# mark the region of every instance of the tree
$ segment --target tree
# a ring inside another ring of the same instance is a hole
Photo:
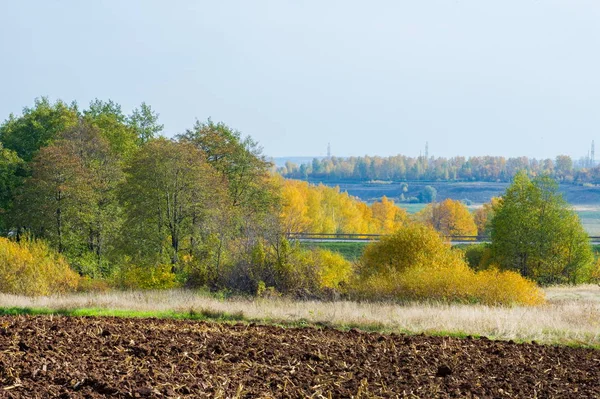
[[[123,113],[120,105],[110,100],[106,102],[95,98],[90,104],[88,109],[83,112],[85,122],[99,130],[102,136],[106,139],[110,146],[112,152],[119,155],[123,159],[130,157],[138,146],[138,139],[136,131],[133,127],[127,124],[127,118]]]
[[[419,194],[419,198],[420,202],[425,203],[430,203],[435,202],[437,194],[437,190],[433,187],[428,185],[424,187],[423,191]]]
[[[105,274],[109,272],[106,257],[114,247],[122,220],[120,207],[117,196],[117,190],[124,177],[120,164],[118,155],[112,152],[108,142],[97,128],[80,121],[77,126],[60,134],[58,144],[68,147],[70,152],[76,155],[85,171],[87,189],[91,190],[89,214],[85,215],[83,235],[88,243],[85,252],[92,253],[93,259],[86,261],[94,264],[89,273],[99,272]],[[79,269],[89,269],[90,265],[82,265],[88,257],[83,251],[77,261],[80,265]]]
[[[144,102],[142,102],[139,109],[135,109],[127,119],[128,124],[135,130],[138,138],[138,144],[143,144],[156,137],[163,131],[164,125],[158,123],[159,114],[153,111],[151,107]]]
[[[474,212],[474,220],[477,227],[477,235],[481,237],[489,235],[490,231],[490,225],[492,218],[493,220],[494,212],[499,203],[499,197],[493,197],[489,202],[484,204]]]
[[[22,116],[16,117],[11,114],[8,119],[0,126],[0,140],[3,144],[5,148],[15,151],[19,157],[27,162],[31,161],[39,149],[51,143],[59,133],[77,124],[79,116],[76,104],[68,105],[59,100],[52,104],[46,96],[40,99],[36,99],[33,108],[25,107]]]
[[[539,177],[531,181],[523,170],[516,176],[500,200],[491,223],[491,248],[493,260],[503,269],[519,271],[523,276],[533,279],[541,284],[570,283],[584,282],[589,276],[593,255],[585,232],[575,212],[571,209],[558,191],[558,184],[550,177]]]
[[[450,199],[446,199],[440,203],[431,204],[421,211],[417,217],[434,228],[437,231],[446,236],[475,236],[477,233],[477,228],[473,216],[467,207],[460,201]]]
[[[84,225],[85,215],[90,213],[92,190],[88,183],[87,171],[80,159],[70,146],[58,144],[53,144],[40,150],[32,161],[32,176],[26,180],[20,194],[17,198],[13,225],[27,229],[37,237],[48,239],[53,246],[60,254],[76,250],[77,246],[82,244],[80,233]]]
[[[220,191],[221,186],[216,172],[207,162],[204,154],[190,143],[179,143],[163,139],[158,139],[148,143],[133,156],[126,169],[127,177],[120,194],[126,216],[125,233],[131,242],[130,253],[134,256],[154,259],[159,262],[162,254],[168,256],[174,270],[179,261],[180,253],[184,250],[192,252],[201,239],[202,229],[205,225],[210,213],[218,213],[218,204],[223,195]],[[184,243],[190,247],[183,248]]]
[[[250,137],[242,138],[240,132],[234,130],[222,123],[215,123],[209,119],[206,123],[196,122],[195,127],[178,137],[183,141],[192,143],[205,154],[207,160],[221,175],[224,182],[228,185],[231,204],[235,207],[243,207],[247,206],[264,209],[269,208],[273,199],[268,185],[268,173],[272,165],[262,154],[262,148]]]
[[[0,142],[0,229],[6,228],[5,221],[5,216],[12,206],[12,204],[16,190],[20,186],[25,173],[25,163],[14,151],[4,148]]]

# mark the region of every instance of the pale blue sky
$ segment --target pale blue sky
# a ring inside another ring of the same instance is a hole
[[[129,111],[144,100],[160,113],[168,136],[175,134],[210,116],[256,138],[269,156],[324,155],[329,141],[334,155],[418,155],[428,141],[432,156],[485,155],[552,157],[564,153],[578,158],[585,155],[593,138],[600,145],[600,4],[597,0],[397,1],[154,1],[144,0],[102,1],[0,0],[0,119],[17,112],[41,95],[87,104],[92,98],[113,99]]]

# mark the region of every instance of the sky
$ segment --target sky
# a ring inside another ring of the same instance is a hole
[[[36,97],[47,96],[52,100],[77,101],[83,108],[94,98],[117,101],[127,113],[144,101],[159,113],[168,137],[192,127],[196,119],[221,121],[260,142],[267,156],[325,156],[329,142],[333,156],[424,154],[426,141],[431,156],[484,155],[554,158],[562,153],[577,158],[587,155],[592,139],[600,146],[600,4],[597,0],[501,0],[494,1],[438,0],[341,1],[327,0],[219,1],[181,0],[94,0],[0,0],[0,121],[32,104]]]

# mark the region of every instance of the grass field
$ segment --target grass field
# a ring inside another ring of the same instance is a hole
[[[600,286],[586,286],[549,288],[545,290],[548,303],[537,307],[493,307],[480,305],[423,303],[406,304],[354,302],[348,301],[324,302],[283,299],[252,299],[248,298],[220,299],[186,290],[131,292],[114,292],[99,294],[78,294],[37,298],[0,294],[0,307],[3,314],[41,314],[55,313],[69,315],[98,315],[140,317],[166,317],[245,321],[272,324],[295,325],[326,325],[344,329],[357,327],[364,330],[388,332],[423,333],[434,335],[450,335],[454,336],[481,335],[503,340],[531,341],[600,347]]]
[[[397,203],[398,206],[406,210],[408,214],[414,214],[418,212],[428,205],[429,204],[417,203]]]
[[[333,252],[337,252],[344,256],[348,260],[353,261],[359,258],[362,254],[368,242],[302,242],[301,245],[303,248],[320,249],[324,249],[329,250]]]

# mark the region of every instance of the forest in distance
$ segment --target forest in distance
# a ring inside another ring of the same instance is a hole
[[[377,156],[341,157],[332,156],[313,158],[311,162],[302,162],[298,164],[288,160],[276,169],[282,176],[296,179],[341,182],[392,181],[466,182],[510,182],[518,171],[525,170],[530,177],[545,175],[551,176],[560,183],[587,184],[600,184],[600,167],[591,154],[577,161],[566,155],[558,155],[553,159],[539,159],[523,157],[508,158],[500,156],[473,156],[469,157],[459,156],[448,158],[424,155],[413,157],[399,154],[394,156],[384,157]]]
[[[599,267],[579,219],[559,193],[556,176],[523,168],[517,171],[499,198],[493,197],[473,213],[462,200],[435,198],[435,188],[426,186],[419,199],[428,205],[412,216],[396,204],[403,199],[382,197],[367,203],[337,188],[282,177],[262,153],[259,143],[221,122],[199,121],[171,139],[163,136],[158,114],[144,102],[127,116],[118,103],[96,99],[86,108],[41,97],[19,115],[10,115],[0,126],[0,292],[35,295],[74,290],[196,288],[258,296],[287,295],[302,298],[325,298],[427,300],[535,305],[545,301],[537,285],[590,283],[600,279]],[[301,246],[286,237],[289,232],[386,234],[384,239],[367,247],[360,258],[352,262],[335,252]],[[492,244],[463,249],[451,248],[442,238],[448,235],[490,235]],[[514,235],[526,238],[531,245],[515,245]]]

